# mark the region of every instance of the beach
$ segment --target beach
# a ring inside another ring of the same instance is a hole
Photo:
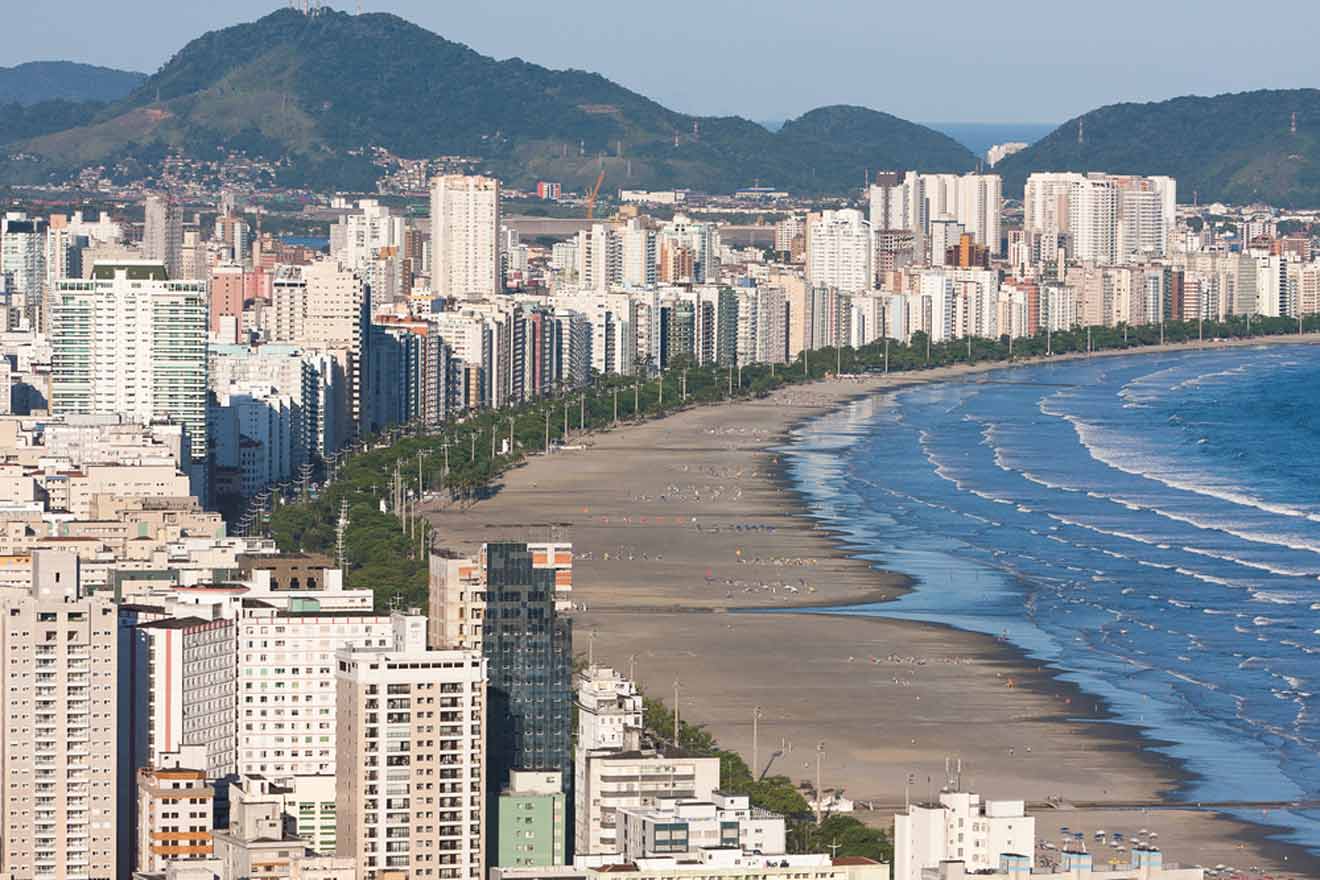
[[[429,510],[441,542],[461,551],[490,540],[571,541],[574,545],[575,653],[635,674],[648,694],[671,703],[678,688],[680,713],[753,761],[753,711],[761,709],[757,753],[762,770],[814,782],[819,750],[822,784],[877,808],[858,817],[884,825],[906,799],[926,801],[960,769],[962,786],[990,798],[1136,804],[1155,803],[1184,777],[1177,763],[1149,750],[1139,731],[1111,722],[1103,706],[997,639],[934,625],[802,612],[803,605],[828,607],[881,600],[909,589],[907,579],[848,556],[811,516],[784,476],[778,452],[792,427],[856,398],[915,383],[953,379],[1004,366],[990,363],[898,375],[827,381],[782,390],[766,399],[703,407],[569,441],[580,448],[532,458],[503,477],[494,495],[471,506]],[[1316,876],[1318,866],[1302,849],[1266,841],[1257,826],[1200,811],[1043,809],[1037,812],[1041,840],[1056,839],[1057,826],[1118,831],[1156,830],[1169,863],[1257,867],[1276,876]]]

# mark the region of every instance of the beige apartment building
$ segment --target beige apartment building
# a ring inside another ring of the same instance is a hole
[[[381,880],[394,875],[416,880],[480,880],[484,875],[485,830],[484,813],[486,662],[477,651],[427,651],[425,618],[395,614],[393,649],[342,649],[336,653],[337,677],[338,856],[356,858],[362,880]]]
[[[116,876],[116,738],[118,727],[116,696],[116,610],[108,600],[82,597],[78,588],[78,561],[72,554],[43,551],[35,553],[32,591],[0,599],[0,655],[6,691],[0,728],[0,831],[0,874],[11,880],[107,880]]]
[[[208,784],[205,763],[207,756],[205,746],[187,746],[178,751],[163,755],[158,766],[141,767],[137,772],[138,789],[136,871],[163,874],[169,861],[212,857],[213,851],[213,818],[214,788]]]

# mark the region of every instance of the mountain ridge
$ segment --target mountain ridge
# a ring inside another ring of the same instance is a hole
[[[1226,93],[1213,96],[1183,96],[1161,101],[1112,103],[1068,120],[1027,149],[1005,159],[994,169],[1003,175],[1006,193],[1020,196],[1027,176],[1034,171],[1097,171],[1151,175],[1168,174],[1178,179],[1180,199],[1240,203],[1263,201],[1285,208],[1320,206],[1320,89],[1279,89]]]
[[[35,157],[34,171],[48,174],[164,147],[196,156],[214,156],[219,145],[286,162],[285,180],[338,186],[344,177],[364,182],[371,172],[359,150],[376,145],[408,159],[460,154],[481,157],[485,168],[518,186],[545,177],[579,188],[606,168],[612,186],[642,188],[687,187],[721,192],[759,181],[795,191],[842,192],[855,188],[867,170],[918,165],[932,170],[963,171],[976,166],[972,154],[945,134],[867,108],[832,106],[805,113],[775,133],[741,117],[703,117],[680,113],[594,73],[576,69],[554,70],[514,57],[500,62],[387,13],[352,16],[331,10],[311,17],[282,9],[258,20],[207,33],[190,42],[128,95],[77,128],[50,131],[11,146]]]
[[[10,67],[0,67],[0,104],[17,104],[27,106],[58,100],[78,102],[84,101],[105,102],[120,100],[147,78],[146,74],[63,60],[26,62]]]

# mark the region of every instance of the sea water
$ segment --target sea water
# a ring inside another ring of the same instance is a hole
[[[1178,798],[1201,801],[1283,801],[1320,798],[1320,346],[1291,345],[1199,352],[1098,358],[1013,368],[866,399],[798,428],[785,451],[788,469],[816,517],[841,534],[854,554],[916,579],[916,589],[895,602],[842,609],[843,613],[937,622],[1002,638],[1057,668],[1103,708],[1149,735],[1151,748],[1181,760],[1191,773]],[[1305,810],[1242,811],[1242,817],[1280,827],[1280,835],[1320,853],[1320,812]]]

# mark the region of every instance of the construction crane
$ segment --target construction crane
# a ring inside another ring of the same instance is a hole
[[[602,168],[593,187],[590,188],[586,193],[585,201],[586,205],[586,218],[590,220],[594,218],[594,212],[600,191],[606,176],[606,170]]]

